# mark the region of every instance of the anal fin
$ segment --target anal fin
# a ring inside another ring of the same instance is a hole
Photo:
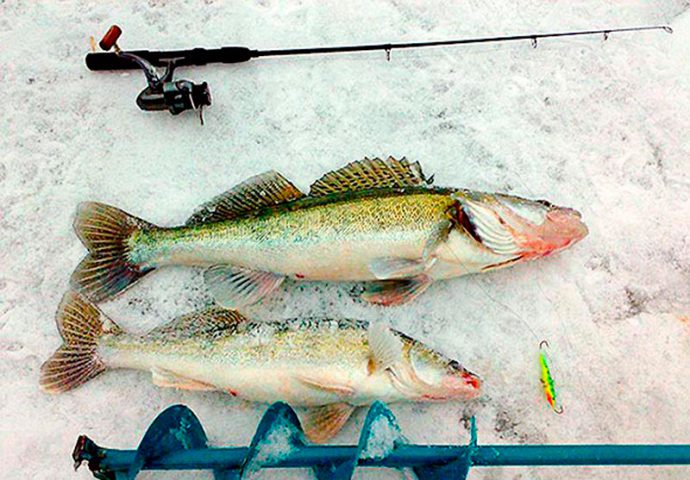
[[[391,306],[400,305],[411,302],[426,290],[432,282],[432,279],[427,275],[422,274],[411,278],[396,280],[386,280],[368,283],[365,288],[365,292],[362,295],[362,299],[370,303],[385,306]]]
[[[334,436],[339,432],[355,410],[355,407],[346,403],[336,403],[310,409],[303,417],[302,426],[307,437],[312,441],[318,443],[322,443],[328,440]]]
[[[219,389],[216,386],[203,382],[178,375],[166,369],[158,367],[153,367],[151,370],[153,384],[162,387],[174,388],[186,390],[205,391],[214,391]]]
[[[224,307],[233,309],[244,306],[254,304],[278,288],[283,281],[285,277],[271,272],[258,271],[226,265],[217,265],[211,267],[204,272],[204,280],[217,303]]]

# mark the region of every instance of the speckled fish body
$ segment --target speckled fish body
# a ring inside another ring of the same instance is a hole
[[[149,269],[168,265],[184,265],[203,266],[230,264],[255,270],[275,272],[295,279],[359,281],[376,280],[368,265],[378,258],[389,257],[420,258],[426,243],[438,224],[446,219],[455,202],[451,191],[419,189],[410,191],[372,191],[366,195],[340,194],[314,201],[310,199],[296,201],[287,208],[274,208],[254,217],[190,227],[140,231],[130,239],[130,260]],[[460,266],[456,269],[433,269],[428,273],[436,279],[476,271],[497,261],[500,257],[483,248],[465,232],[459,232],[448,247],[437,253],[440,261]]]
[[[342,401],[344,395],[350,405],[366,405],[378,399],[389,402],[435,398],[433,393],[413,384],[407,389],[397,389],[388,371],[375,368],[368,340],[368,323],[364,321],[320,319],[293,320],[282,322],[241,322],[211,333],[203,332],[191,321],[155,330],[141,337],[117,334],[103,336],[99,343],[99,355],[108,367],[136,369],[155,372],[174,372],[175,376],[214,387],[250,401],[267,402],[283,400],[299,406],[318,406]],[[444,365],[452,362],[423,344],[394,331],[402,346],[402,357],[406,367],[437,359]],[[467,371],[468,397],[478,393],[478,381]],[[218,309],[210,312],[214,321],[227,317],[229,311]]]
[[[480,380],[457,362],[384,325],[352,320],[296,319],[279,322],[251,322],[236,311],[216,307],[183,316],[142,336],[127,334],[82,295],[68,291],[61,303],[56,318],[64,343],[41,367],[41,387],[47,392],[58,393],[73,389],[108,369],[128,368],[151,372],[154,385],[192,390],[219,390],[248,401],[263,402],[287,401],[295,406],[318,407],[313,416],[318,420],[310,429],[311,435],[320,438],[335,433],[356,407],[376,401],[431,401],[475,398],[480,392]]]
[[[363,298],[376,304],[391,305],[408,302],[423,292],[434,280],[505,267],[522,261],[543,257],[573,244],[588,234],[578,212],[540,200],[534,201],[508,195],[431,187],[419,164],[390,158],[359,161],[328,174],[313,184],[307,196],[281,175],[273,171],[251,178],[201,207],[183,227],[160,228],[112,207],[94,202],[81,205],[74,228],[90,252],[72,275],[72,287],[95,301],[109,299],[152,270],[169,265],[208,266],[204,278],[216,301],[227,309],[255,303],[276,289],[284,279],[371,282]]]
[[[117,336],[104,337],[101,342],[101,356],[107,365],[117,368],[131,368],[149,371],[164,370],[226,391],[245,400],[264,402],[283,400],[297,406],[319,406],[340,401],[339,391],[312,387],[302,379],[317,379],[325,385],[347,386],[355,390],[348,402],[358,405],[368,404],[377,398],[388,402],[406,399],[387,379],[385,372],[368,373],[370,355],[367,343],[367,325],[363,322],[340,320],[289,320],[277,323],[248,322],[224,331],[213,338],[203,335],[190,335],[183,331],[154,331],[141,337]],[[415,342],[407,341],[406,348],[423,348]]]

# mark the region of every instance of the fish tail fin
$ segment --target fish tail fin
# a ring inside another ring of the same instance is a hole
[[[99,338],[105,333],[122,333],[121,329],[104,315],[98,308],[78,293],[70,291],[63,298],[56,315],[56,323],[64,342],[42,366],[39,381],[41,389],[48,393],[62,393],[77,387],[105,371],[106,367],[98,352]]]
[[[81,262],[71,276],[71,287],[95,302],[106,301],[123,291],[153,269],[149,267],[141,267],[129,259],[130,247],[129,240],[135,231],[156,228],[153,224],[149,223],[112,206],[95,202],[84,202],[79,205],[74,223],[74,229],[81,241],[90,252]]]

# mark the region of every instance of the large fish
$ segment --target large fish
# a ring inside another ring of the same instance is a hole
[[[172,265],[206,266],[205,281],[219,304],[230,309],[254,303],[276,289],[284,279],[336,281],[370,281],[363,297],[374,304],[390,305],[408,302],[424,291],[433,280],[486,271],[545,256],[568,247],[584,237],[588,231],[576,210],[508,195],[431,187],[419,164],[393,159],[364,159],[326,175],[312,185],[307,196],[274,170],[252,178],[199,208],[184,227],[160,228],[115,208],[99,203],[83,203],[78,210],[74,228],[90,253],[72,274],[72,287],[95,301],[107,300],[156,268]]]
[[[49,393],[64,392],[80,385],[109,368],[125,368],[151,371],[155,385],[195,390],[221,390],[248,401],[271,402],[282,400],[296,406],[309,407],[304,424],[307,435],[315,441],[323,441],[337,433],[356,407],[369,404],[378,399],[386,402],[405,401],[433,401],[474,398],[480,393],[480,380],[457,362],[384,325],[351,320],[301,319],[270,323],[248,321],[236,311],[217,307],[183,316],[142,336],[127,334],[84,297],[75,292],[67,292],[55,317],[64,343],[41,368],[40,386]]]

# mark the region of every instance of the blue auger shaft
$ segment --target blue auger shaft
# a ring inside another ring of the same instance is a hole
[[[358,464],[363,467],[388,467],[392,468],[411,467],[451,462],[470,454],[470,464],[477,467],[523,466],[626,465],[690,465],[690,445],[484,445],[475,447],[451,445],[401,445],[383,459],[368,458],[359,460]],[[151,460],[144,468],[148,470],[193,470],[218,468],[229,469],[241,467],[249,451],[249,447],[229,447],[209,448],[173,452],[160,459]],[[261,468],[296,468],[344,462],[357,454],[357,446],[311,445],[278,460],[264,464]],[[111,471],[127,470],[136,456],[136,450],[120,450],[103,448],[99,450],[101,467]]]
[[[470,464],[477,467],[506,466],[574,466],[631,465],[690,465],[690,445],[672,445],[490,445],[473,447],[441,445],[404,445],[397,448],[388,456],[382,459],[360,459],[359,466],[399,468],[450,462],[471,453]],[[210,447],[203,449],[188,450],[171,453],[162,458],[150,461],[144,468],[154,470],[183,470],[220,468],[225,469],[239,468],[247,457],[248,447],[232,447],[216,448]],[[264,464],[261,468],[295,468],[342,462],[352,458],[358,448],[354,446],[311,446],[293,453],[280,460]],[[100,466],[113,471],[126,470],[136,457],[136,450],[121,450],[104,448],[99,451],[102,455]]]
[[[137,450],[122,450],[102,448],[83,435],[79,438],[73,456],[76,467],[86,460],[95,477],[103,479],[135,479],[140,470],[212,470],[217,480],[244,479],[244,473],[264,468],[311,468],[320,480],[346,480],[352,478],[356,467],[412,468],[419,478],[427,480],[442,480],[446,478],[465,479],[471,467],[523,466],[690,465],[690,444],[649,445],[478,445],[474,418],[471,423],[471,440],[469,445],[415,445],[407,443],[398,426],[394,416],[383,403],[375,402],[368,411],[357,446],[329,446],[309,444],[294,411],[286,404],[278,401],[265,412],[249,447],[208,447],[206,435],[197,417],[186,407],[178,405],[166,409],[151,423]]]

